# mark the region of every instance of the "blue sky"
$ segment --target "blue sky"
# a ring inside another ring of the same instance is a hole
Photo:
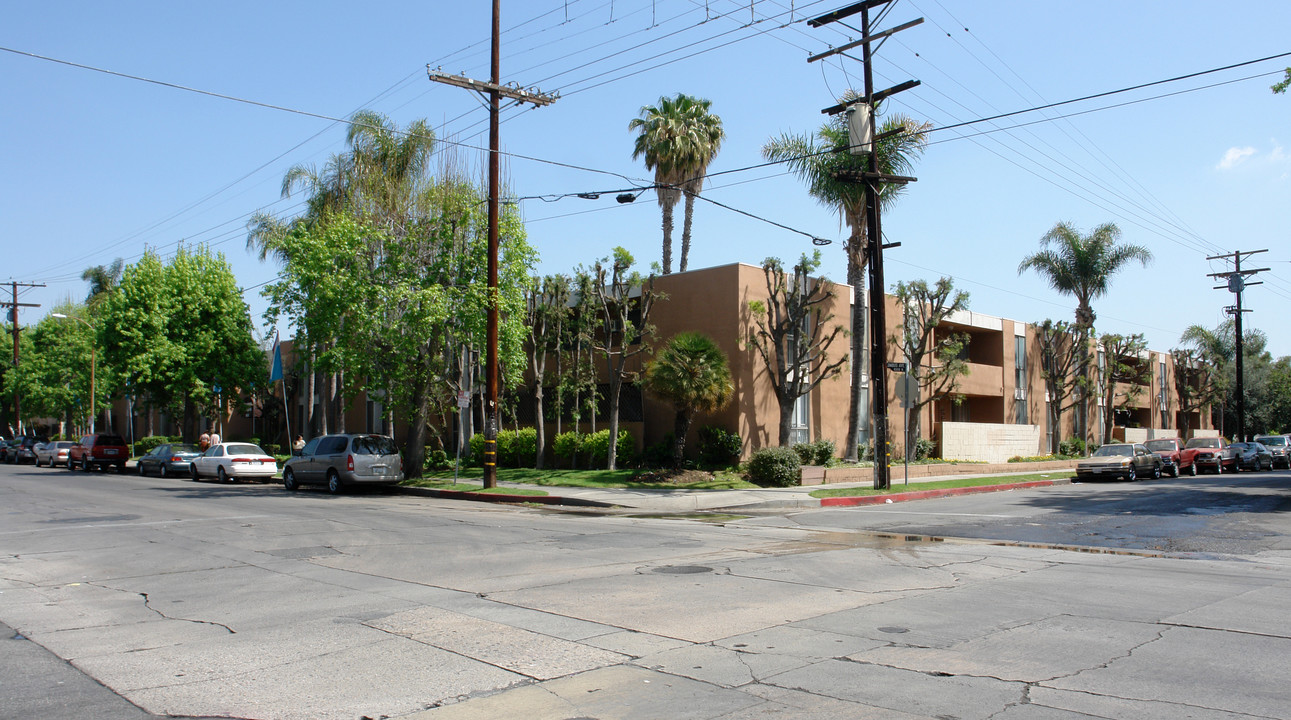
[[[426,117],[462,161],[479,165],[488,117],[475,94],[427,80],[426,64],[484,79],[488,76],[489,3],[334,2],[92,2],[8,3],[0,47],[300,111],[270,109],[0,51],[1,216],[6,233],[3,278],[49,285],[23,292],[22,323],[33,323],[65,297],[84,298],[84,268],[139,256],[147,245],[168,255],[179,242],[206,243],[227,255],[243,288],[263,284],[277,272],[245,251],[245,220],[258,209],[287,216],[299,211],[299,198],[279,198],[282,173],[294,163],[321,163],[343,147],[344,129],[329,120],[371,107],[401,124]],[[1291,97],[1271,95],[1272,73],[1291,64],[1282,59],[991,123],[935,132],[906,195],[883,219],[886,238],[903,244],[886,255],[888,282],[953,275],[977,312],[1023,320],[1072,319],[1074,303],[1016,265],[1060,219],[1086,230],[1110,221],[1157,257],[1148,269],[1127,269],[1095,304],[1100,332],[1144,332],[1154,350],[1169,350],[1188,324],[1217,325],[1233,298],[1205,275],[1228,268],[1207,255],[1268,248],[1244,266],[1272,268],[1245,294],[1246,323],[1267,333],[1274,355],[1291,355],[1291,241],[1291,152],[1285,148]],[[811,29],[801,20],[844,6],[846,2],[681,0],[503,0],[503,77],[562,97],[548,108],[506,110],[501,135],[511,187],[521,206],[544,273],[566,272],[623,245],[645,266],[660,258],[659,210],[650,193],[631,205],[554,195],[633,188],[650,181],[644,166],[631,158],[629,122],[643,106],[678,92],[710,98],[728,133],[704,196],[812,235],[837,241],[824,251],[826,275],[845,277],[839,218],[807,196],[801,183],[778,167],[760,168],[762,144],[781,132],[813,132],[843,89],[861,84],[860,63],[847,59],[808,64],[806,57],[858,35],[844,27]],[[1291,3],[1270,0],[1215,3],[1169,1],[898,0],[883,27],[923,16],[927,21],[881,46],[875,83],[882,88],[913,78],[923,85],[892,100],[888,108],[943,126],[1290,52]],[[813,248],[806,237],[705,202],[696,211],[691,267],[795,257]],[[245,296],[257,321],[265,302],[250,288]]]

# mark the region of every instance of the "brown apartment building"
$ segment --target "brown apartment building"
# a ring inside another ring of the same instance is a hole
[[[953,392],[928,403],[921,411],[920,435],[935,442],[941,458],[1003,462],[1010,457],[1047,454],[1051,432],[1063,439],[1076,435],[1076,410],[1065,411],[1060,429],[1050,428],[1035,328],[1025,322],[973,312],[960,312],[939,327],[939,332],[963,333],[970,338],[963,356],[970,372],[959,380]],[[649,322],[656,327],[655,348],[681,331],[699,331],[711,336],[729,357],[735,390],[733,401],[723,411],[695,419],[692,434],[705,424],[718,426],[743,437],[745,458],[755,449],[776,444],[779,412],[766,367],[747,339],[753,326],[748,303],[768,298],[764,272],[757,266],[737,263],[656,277],[655,289],[667,297],[655,303]],[[1137,360],[1150,368],[1151,381],[1125,408],[1115,410],[1114,439],[1140,441],[1154,437],[1179,435],[1183,422],[1175,389],[1173,360],[1169,352],[1153,350]],[[850,367],[798,400],[791,423],[793,441],[833,440],[841,450],[847,432]],[[620,426],[636,436],[639,448],[658,442],[674,428],[672,407],[625,383]],[[345,412],[345,428],[351,432],[390,432],[391,418],[379,399],[360,394]],[[850,332],[851,287],[836,284],[830,312],[834,322]],[[297,380],[290,400],[292,434],[310,435],[305,422],[305,383]],[[1087,438],[1102,445],[1103,400],[1090,396],[1087,401]],[[900,444],[905,432],[904,412],[893,392],[888,404],[890,435],[895,446]],[[226,418],[226,437],[252,436],[251,420],[231,413]],[[1188,420],[1192,435],[1215,435],[1209,412],[1193,412]],[[894,298],[887,297],[888,337],[897,334],[902,312]],[[850,343],[840,337],[828,351],[836,358],[848,352]],[[861,376],[867,408],[863,422],[868,424],[868,375]],[[628,370],[639,371],[649,356],[638,355]],[[555,422],[547,421],[547,442],[554,436]],[[1096,348],[1091,351],[1091,362],[1105,362]],[[522,400],[519,424],[526,424],[524,407],[533,407]],[[402,431],[401,418],[393,418],[396,435]],[[314,395],[317,404],[323,391],[321,384]],[[450,417],[439,426],[454,427]],[[697,437],[691,437],[687,446],[695,448]],[[606,426],[602,413],[597,429]],[[891,353],[890,360],[905,360]]]

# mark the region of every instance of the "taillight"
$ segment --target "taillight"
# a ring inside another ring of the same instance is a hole
[[[233,458],[232,461],[234,463],[248,463],[254,461],[250,458]]]
[[[354,463],[354,459],[352,455],[347,455],[347,471],[353,471],[355,466]]]
[[[174,456],[171,458],[171,462],[179,462],[183,459],[179,456]]]

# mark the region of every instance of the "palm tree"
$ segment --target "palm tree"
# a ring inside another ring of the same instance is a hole
[[[675,335],[645,369],[644,384],[647,391],[671,402],[676,410],[673,456],[674,467],[681,468],[686,436],[696,412],[716,412],[728,403],[734,391],[727,357],[712,339],[702,333],[686,332]]]
[[[1134,260],[1146,267],[1152,259],[1152,253],[1144,246],[1132,244],[1118,244],[1122,233],[1114,223],[1104,223],[1083,237],[1071,223],[1059,222],[1040,239],[1041,250],[1023,259],[1018,268],[1019,275],[1032,268],[1046,279],[1056,291],[1076,297],[1075,330],[1082,339],[1079,378],[1087,380],[1089,359],[1087,345],[1096,317],[1090,301],[1106,294],[1109,288],[1111,277]],[[1081,401],[1077,416],[1081,440],[1086,439],[1086,403]]]
[[[639,131],[634,146],[633,159],[644,157],[647,169],[655,172],[655,187],[659,204],[662,209],[663,251],[662,265],[664,274],[671,274],[673,217],[674,208],[683,193],[686,197],[682,248],[679,270],[683,272],[687,269],[695,195],[700,193],[707,169],[717,153],[725,136],[720,118],[710,113],[711,101],[678,93],[674,98],[661,97],[658,106],[643,106],[638,116],[629,122],[629,130]]]
[[[864,298],[868,240],[864,185],[840,178],[841,174],[868,171],[868,161],[865,156],[851,154],[849,133],[845,116],[835,116],[818,130],[815,136],[783,134],[764,145],[763,154],[767,159],[783,163],[807,185],[809,194],[821,204],[837,211],[850,232],[845,248],[848,258],[847,282],[853,287],[856,300],[852,306],[851,387],[848,436],[845,459],[853,461],[857,459],[861,428],[865,347],[867,338]],[[894,114],[884,117],[877,127],[875,148],[878,172],[889,175],[908,175],[926,145],[931,124],[918,122],[904,115]],[[878,183],[880,210],[890,207],[904,191],[904,185]],[[841,99],[844,103],[852,101],[859,96],[849,89]]]
[[[94,307],[109,297],[119,284],[124,271],[124,262],[123,258],[117,258],[109,265],[101,265],[88,268],[82,273],[82,279],[90,284],[90,289],[86,299],[86,305]]]

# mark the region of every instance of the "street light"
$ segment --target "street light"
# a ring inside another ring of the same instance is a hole
[[[95,425],[95,377],[96,355],[96,345],[91,341],[91,377],[90,400],[90,433],[94,435]],[[94,329],[88,322],[81,318],[60,313],[52,313],[53,318],[75,320],[83,324],[93,333]]]

